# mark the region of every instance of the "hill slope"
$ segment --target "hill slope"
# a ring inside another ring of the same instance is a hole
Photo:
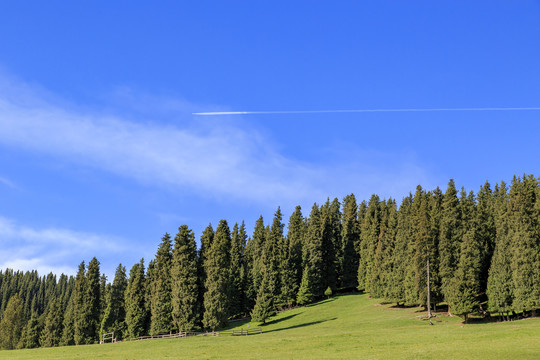
[[[265,325],[263,335],[247,336],[193,337],[180,339],[127,342],[112,344],[10,351],[0,351],[0,359],[152,359],[175,358],[208,359],[235,359],[239,358],[270,359],[304,358],[309,359],[350,358],[377,359],[479,359],[538,358],[540,354],[540,318],[511,322],[462,325],[459,317],[448,318],[439,313],[433,327],[418,318],[423,315],[417,308],[396,309],[388,305],[380,305],[376,299],[370,299],[367,295],[353,294],[336,297],[317,304],[280,313]],[[231,328],[246,328],[247,323],[237,322]]]

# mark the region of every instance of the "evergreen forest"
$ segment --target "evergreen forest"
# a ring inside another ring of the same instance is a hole
[[[428,191],[419,186],[399,203],[394,199],[382,199],[375,194],[367,201],[358,201],[353,194],[312,206],[308,213],[297,206],[287,222],[278,206],[272,219],[257,219],[252,235],[247,235],[245,223],[231,225],[224,219],[215,227],[210,224],[201,234],[198,249],[194,232],[186,225],[180,226],[176,235],[164,234],[154,258],[147,262],[142,259],[128,270],[120,263],[111,283],[100,271],[100,263],[96,258],[80,263],[76,276],[49,274],[41,277],[36,271],[23,272],[10,269],[0,270],[0,349],[47,347],[98,343],[103,334],[113,332],[118,340],[175,332],[212,331],[224,327],[230,319],[249,317],[261,323],[280,310],[312,303],[338,292],[362,291],[400,306],[427,306],[429,297],[431,306],[447,309],[449,313],[463,317],[465,323],[471,315],[506,320],[534,316],[540,308],[540,179],[530,175],[514,176],[509,186],[503,182],[492,187],[487,181],[475,192],[458,189],[451,179],[444,192],[438,188]]]

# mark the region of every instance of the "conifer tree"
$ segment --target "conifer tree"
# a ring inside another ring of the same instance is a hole
[[[381,218],[380,233],[377,246],[374,257],[374,265],[372,273],[372,279],[373,291],[371,293],[373,297],[389,298],[391,285],[391,274],[393,267],[393,260],[392,255],[394,251],[395,243],[395,234],[397,223],[397,210],[395,200],[389,199],[385,204],[384,200],[381,204],[382,213]]]
[[[29,321],[27,322],[25,330],[23,332],[24,336],[21,337],[23,342],[20,347],[28,348],[29,349],[36,348],[40,346],[39,340],[41,331],[37,313],[33,312],[31,316]]]
[[[152,285],[151,306],[151,316],[150,335],[156,335],[170,332],[172,329],[172,319],[171,315],[172,311],[171,296],[171,279],[170,274],[172,257],[171,250],[171,239],[169,234],[165,232],[157,252],[155,260],[154,276]]]
[[[85,344],[87,337],[87,322],[88,318],[87,314],[88,312],[87,303],[85,298],[87,291],[86,267],[83,260],[79,266],[75,281],[72,297],[73,327],[74,344],[76,345]],[[70,324],[65,324],[65,327],[69,330]],[[65,342],[70,342],[71,339],[65,338]],[[65,336],[69,336],[68,331]]]
[[[463,315],[466,323],[469,314],[477,309],[479,305],[479,300],[477,294],[479,293],[481,285],[481,245],[479,238],[476,234],[476,230],[473,223],[470,229],[465,235],[462,242],[459,261],[456,273],[452,279],[450,285],[450,292],[448,300],[449,306],[453,314],[459,315]]]
[[[230,252],[231,242],[230,231],[226,220],[221,220],[216,230],[214,240],[209,250],[205,265],[206,272],[207,276],[206,281],[206,291],[204,297],[204,302],[205,312],[203,318],[203,326],[208,329],[216,330],[215,329],[226,325],[228,317],[229,303],[229,297],[231,285],[230,278]]]
[[[275,314],[273,299],[274,298],[271,291],[269,278],[271,277],[271,273],[267,272],[264,277],[258,293],[255,305],[251,315],[252,317],[252,321],[265,323],[267,318]]]
[[[340,285],[346,289],[355,289],[358,285],[358,276],[357,276],[359,261],[359,254],[356,252],[355,247],[359,240],[357,205],[354,194],[350,194],[345,197],[343,201],[343,211],[342,232],[341,236],[342,240],[342,256],[340,264],[341,270]]]
[[[14,349],[19,347],[22,331],[25,325],[24,314],[24,304],[18,294],[16,294],[10,298],[2,314],[2,317],[0,321],[0,348],[7,349]]]
[[[298,304],[307,303],[302,299],[313,299],[323,296],[325,289],[322,269],[324,265],[323,252],[322,228],[321,223],[321,212],[317,204],[314,204],[307,225],[303,254],[304,272],[297,299]]]
[[[231,307],[230,314],[233,316],[244,315],[247,311],[246,287],[247,279],[247,274],[245,260],[245,255],[244,255],[247,238],[244,221],[239,228],[237,223],[234,225],[231,245],[231,278],[232,282],[231,297]]]
[[[494,192],[494,214],[496,235],[495,247],[490,267],[486,293],[488,297],[488,310],[493,313],[499,313],[506,314],[512,310],[513,294],[513,287],[511,263],[512,259],[512,254],[510,240],[508,233],[508,222],[507,218],[508,204],[508,191],[505,183],[501,182],[500,186],[496,186]]]
[[[172,317],[174,324],[174,328],[184,332],[190,331],[196,325],[198,316],[198,308],[197,299],[198,295],[197,276],[197,253],[194,233],[186,225],[182,225],[179,229],[179,231],[175,238],[175,243],[172,255],[172,267],[170,276],[172,280]]]
[[[300,205],[296,206],[295,210],[291,215],[289,219],[287,238],[289,246],[289,266],[287,271],[291,272],[295,282],[289,285],[288,275],[282,275],[283,282],[282,285],[282,293],[288,293],[288,295],[283,297],[286,299],[292,295],[292,299],[295,299],[301,282],[303,269],[302,262],[302,252],[304,241],[305,225]]]
[[[62,330],[62,337],[59,345],[67,346],[68,345],[75,345],[75,322],[74,303],[75,291],[73,291],[72,296],[69,297],[64,315]]]
[[[409,244],[412,238],[412,227],[410,223],[411,219],[412,194],[409,195],[403,199],[399,209],[396,230],[396,235],[395,244],[392,255],[393,270],[392,270],[389,290],[390,290],[387,296],[389,300],[397,303],[397,304],[406,302],[406,291],[405,286],[408,267],[411,257],[409,257],[410,249]]]
[[[442,294],[446,300],[450,292],[449,286],[457,267],[459,259],[459,251],[461,244],[460,232],[461,214],[459,206],[459,201],[456,190],[454,180],[450,179],[442,201],[440,226],[439,247],[439,272]]]
[[[273,299],[276,299],[280,297],[281,286],[280,282],[279,261],[280,250],[279,245],[283,243],[283,230],[284,226],[282,222],[282,215],[281,210],[279,206],[274,215],[272,226],[271,226],[268,237],[262,252],[263,272],[263,277],[267,276],[267,285],[269,288]]]
[[[358,273],[358,289],[368,292],[372,291],[371,285],[373,264],[373,260],[380,230],[380,198],[376,195],[372,195],[367,208],[361,225],[360,258]]]
[[[539,226],[540,212],[540,207],[536,204],[538,192],[538,180],[531,175],[523,175],[522,179],[514,177],[509,195],[508,216],[509,235],[511,243],[512,255],[511,267],[514,286],[513,292],[514,296],[513,307],[516,312],[540,309],[540,258],[539,244],[540,230]]]
[[[101,324],[100,334],[100,338],[106,333],[113,332],[116,338],[121,340],[124,338],[127,328],[126,323],[125,294],[127,286],[126,271],[125,267],[120,263],[116,270],[114,279],[109,291],[107,294],[106,308],[104,314]]]
[[[99,261],[94,257],[89,263],[86,278],[86,291],[84,300],[85,304],[84,318],[85,323],[83,327],[84,329],[84,343],[90,344],[98,342],[99,338],[100,317],[101,311],[100,277]]]
[[[322,295],[328,286],[335,290],[337,289],[338,270],[337,267],[341,251],[341,222],[340,203],[336,198],[331,204],[328,198],[327,202],[322,206],[321,211],[322,259],[323,257],[322,268],[323,290]]]
[[[141,259],[139,263],[133,265],[130,271],[128,283],[125,294],[126,321],[127,329],[127,337],[134,338],[141,336],[145,333],[148,316],[146,301],[146,291],[144,267],[144,259]]]
[[[267,235],[264,224],[263,218],[261,215],[256,222],[252,238],[249,242],[249,252],[250,266],[249,271],[251,280],[248,285],[247,296],[250,304],[254,304],[264,275],[263,251],[265,247]]]
[[[41,346],[47,347],[51,347],[58,346],[61,341],[63,329],[63,314],[61,306],[61,299],[55,296],[51,301],[48,312],[45,319],[44,327],[41,333],[40,342]]]
[[[206,290],[205,285],[206,279],[206,275],[205,262],[207,258],[207,254],[213,242],[214,236],[214,232],[213,228],[210,223],[204,230],[200,239],[201,246],[199,250],[197,259],[198,263],[198,285],[199,323],[203,322],[202,321],[202,317],[204,313],[204,294]]]
[[[480,285],[479,292],[486,292],[489,269],[491,263],[495,245],[496,236],[496,232],[494,212],[494,197],[489,182],[486,181],[478,193],[477,198],[477,202],[474,222],[476,231],[474,235],[478,238],[480,249]]]

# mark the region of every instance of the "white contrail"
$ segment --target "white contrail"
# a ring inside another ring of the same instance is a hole
[[[383,112],[433,112],[456,111],[536,111],[540,110],[540,107],[493,107],[491,108],[415,108],[393,109],[367,109],[345,110],[311,110],[289,111],[231,111],[209,112],[202,112],[192,113],[192,115],[203,116],[228,115],[245,115],[268,114],[308,114],[331,113],[360,113]]]

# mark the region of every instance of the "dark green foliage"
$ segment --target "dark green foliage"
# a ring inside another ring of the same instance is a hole
[[[323,277],[323,268],[324,264],[323,253],[323,238],[321,222],[321,212],[317,204],[314,204],[309,218],[305,238],[303,253],[304,272],[298,295],[297,302],[301,304],[306,303],[306,299],[313,299],[321,297],[324,293],[325,287],[325,281]]]
[[[191,331],[197,323],[198,315],[198,306],[197,299],[198,295],[197,272],[197,255],[195,237],[192,231],[186,225],[182,225],[179,229],[179,231],[175,238],[175,243],[172,255],[172,267],[171,271],[172,287],[172,316],[174,328],[184,332]]]
[[[254,305],[258,291],[262,282],[264,274],[263,251],[265,247],[267,235],[264,224],[263,218],[261,215],[256,222],[252,239],[248,243],[247,247],[248,247],[247,255],[249,264],[248,268],[250,281],[246,292],[249,303]]]
[[[85,343],[90,344],[99,342],[99,333],[101,308],[100,275],[99,262],[95,257],[89,262],[87,274],[85,302],[85,309],[84,313],[85,319]]]
[[[213,228],[210,223],[204,230],[200,239],[201,245],[198,254],[197,262],[198,270],[198,285],[199,323],[202,322],[202,317],[204,313],[204,294],[206,290],[205,286],[206,278],[206,271],[204,265],[207,258],[207,254],[213,242],[214,236],[214,232]]]
[[[473,224],[470,229],[465,235],[463,239],[460,254],[460,260],[458,264],[457,270],[449,286],[450,290],[448,300],[449,308],[453,314],[462,315],[467,319],[467,315],[475,311],[479,306],[479,301],[478,296],[481,286],[481,271],[482,267],[481,258],[481,244],[477,235]]]
[[[489,271],[489,275],[487,284],[488,310],[495,313],[507,313],[512,310],[513,294],[513,288],[511,264],[512,258],[510,239],[508,235],[508,223],[507,219],[508,201],[508,195],[505,182],[501,182],[501,185],[495,187],[494,196],[494,213],[496,236],[495,247]]]
[[[310,283],[311,279],[308,268],[306,266],[303,273],[302,279],[298,293],[296,302],[301,305],[309,304],[315,300],[315,296],[312,290],[313,287]]]
[[[48,347],[52,347],[57,346],[61,343],[63,326],[63,320],[62,303],[60,298],[54,297],[50,303],[49,309],[45,319],[44,327],[41,333],[40,342],[41,346]]]
[[[74,288],[72,296],[73,327],[73,340],[76,345],[85,344],[87,340],[87,323],[86,323],[88,311],[86,300],[87,288],[88,287],[86,277],[86,269],[84,261],[79,266],[77,275],[76,275]],[[71,342],[71,339],[66,338],[65,343]],[[69,329],[69,324],[65,324],[65,327]]]
[[[230,299],[229,295],[231,286],[230,275],[230,252],[231,242],[230,231],[226,220],[221,220],[216,230],[214,240],[208,252],[207,258],[205,262],[205,266],[207,276],[206,281],[206,291],[204,295],[204,302],[205,312],[203,316],[203,327],[213,330],[226,325],[229,316],[228,312],[230,308],[229,303]]]
[[[359,255],[354,246],[359,242],[359,229],[356,200],[354,194],[350,194],[345,197],[343,201],[343,215],[342,222],[341,245],[340,274],[340,278],[339,280],[340,286],[346,289],[354,289],[358,287],[358,275]]]
[[[338,200],[335,198],[331,204],[329,200],[321,207],[321,218],[322,250],[322,259],[323,257],[322,268],[323,288],[325,289],[329,286],[336,291],[338,282],[338,274],[339,264],[338,259],[342,258],[341,253],[342,244],[341,239],[341,221],[340,204]]]
[[[148,310],[146,304],[146,289],[144,267],[144,261],[142,258],[139,263],[133,265],[130,271],[129,278],[125,294],[126,323],[127,329],[127,337],[134,338],[141,336],[146,333],[146,327],[148,320]]]
[[[392,256],[392,262],[393,266],[389,284],[389,291],[387,295],[389,300],[398,303],[405,303],[406,299],[405,294],[406,294],[405,283],[407,272],[410,262],[410,258],[409,253],[410,249],[409,244],[412,238],[412,226],[410,225],[411,217],[412,195],[411,194],[404,198],[399,209],[397,222],[396,235]]]
[[[127,327],[126,324],[125,294],[127,286],[126,272],[125,267],[120,264],[116,270],[114,280],[107,294],[106,307],[101,324],[100,335],[100,339],[105,333],[114,332],[115,337],[119,340],[122,340],[125,336]]]
[[[529,176],[524,175],[522,179],[514,177],[509,195],[508,214],[508,233],[512,255],[511,267],[514,286],[513,293],[514,297],[513,306],[514,311],[527,311],[540,309],[540,223],[540,208],[537,203],[538,189],[539,185],[538,180],[531,175]]]
[[[283,245],[284,240],[283,237],[283,230],[284,226],[282,222],[282,215],[281,210],[279,206],[275,213],[268,237],[263,249],[262,256],[262,261],[263,277],[266,277],[267,285],[273,299],[279,299],[281,290],[280,277],[280,245]]]
[[[281,270],[282,290],[282,302],[286,304],[291,304],[295,302],[297,293],[300,286],[303,271],[302,260],[302,250],[304,242],[305,230],[305,225],[300,206],[296,206],[295,210],[291,215],[289,219],[287,238],[288,248],[288,253],[285,245],[282,249],[284,263]]]
[[[38,317],[36,313],[32,313],[31,317],[26,326],[25,330],[23,331],[23,335],[21,340],[22,342],[22,347],[31,349],[32,348],[36,348],[40,346],[40,341],[39,343],[40,335],[40,331],[41,331],[39,322]]]
[[[377,245],[380,232],[380,222],[381,218],[380,209],[380,198],[376,195],[372,195],[369,202],[366,212],[360,225],[360,258],[358,272],[358,289],[369,292],[372,290],[371,286],[373,263],[375,251]]]
[[[447,298],[450,291],[449,286],[457,267],[459,259],[459,251],[461,244],[460,232],[461,220],[461,214],[459,206],[459,201],[456,190],[454,180],[450,179],[447,189],[444,195],[441,210],[439,246],[439,273],[441,284],[441,290],[444,297]]]
[[[0,321],[0,348],[5,349],[14,349],[22,346],[20,344],[22,332],[25,325],[24,314],[24,305],[21,299],[18,295],[14,295],[9,300],[2,314],[2,317]]]
[[[266,273],[264,277],[258,293],[256,301],[255,306],[251,314],[252,318],[252,321],[265,323],[267,318],[275,314],[273,299],[274,298],[271,291],[270,283],[269,279],[272,275],[270,273]]]
[[[395,236],[397,220],[397,210],[395,201],[390,199],[385,204],[384,200],[381,204],[382,214],[380,228],[380,232],[377,246],[375,250],[373,270],[371,274],[372,279],[371,281],[373,288],[371,294],[375,297],[381,297],[388,298],[392,287],[392,280],[391,276],[393,268],[393,257],[395,242]]]
[[[172,323],[171,284],[171,278],[170,274],[172,258],[171,243],[170,235],[167,232],[163,237],[157,252],[154,267],[154,274],[151,284],[151,292],[150,307],[151,313],[150,334],[153,335],[167,333],[172,330]]]

